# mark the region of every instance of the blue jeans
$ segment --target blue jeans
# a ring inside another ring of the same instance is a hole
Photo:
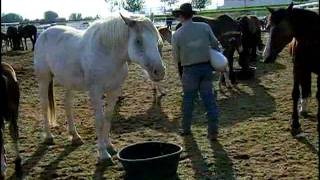
[[[218,118],[219,114],[218,109],[216,102],[216,99],[213,93],[213,84],[212,86],[213,77],[212,70],[213,70],[212,66],[208,63],[199,64],[188,66],[184,66],[183,69],[182,79],[183,91],[184,95],[183,96],[183,105],[182,109],[183,113],[182,127],[185,132],[191,132],[192,114],[194,107],[194,98],[200,91],[200,95],[205,107],[207,112],[208,124],[208,133],[218,133]]]

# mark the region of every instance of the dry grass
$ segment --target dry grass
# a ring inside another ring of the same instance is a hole
[[[171,55],[170,47],[168,45],[164,50],[164,58],[167,65],[167,76],[164,82],[168,94],[161,99],[157,99],[162,103],[155,103],[150,83],[145,82],[138,67],[134,65],[130,66],[130,73],[123,89],[125,98],[117,107],[112,126],[112,139],[117,149],[139,141],[159,140],[178,143],[184,147],[178,171],[179,178],[183,180],[200,179],[318,179],[318,134],[316,130],[316,99],[312,99],[310,118],[305,119],[301,118],[306,138],[298,140],[292,137],[289,131],[288,121],[291,115],[292,64],[286,49],[280,56],[278,63],[271,65],[266,65],[259,63],[255,80],[241,81],[233,93],[218,94],[218,103],[221,109],[221,133],[218,143],[209,143],[206,137],[206,131],[207,125],[203,109],[200,105],[196,108],[193,129],[194,136],[190,138],[182,138],[177,133],[181,116],[180,110],[181,100],[181,86]],[[21,91],[21,104],[19,121],[21,140],[21,152],[23,159],[24,174],[26,179],[100,179],[104,177],[108,179],[121,179],[125,176],[123,169],[118,160],[114,159],[115,165],[108,167],[102,167],[96,166],[96,153],[94,123],[93,113],[85,93],[77,93],[74,101],[75,119],[79,132],[85,142],[82,146],[72,147],[68,138],[62,100],[63,89],[56,85],[57,115],[59,126],[53,129],[56,145],[48,147],[41,144],[42,138],[42,125],[38,94],[37,83],[33,75],[32,52],[24,52],[8,53],[2,56],[3,60],[13,65],[17,73]],[[9,161],[8,177],[14,177],[13,164],[13,154],[10,143],[6,143]],[[313,83],[313,94],[315,94],[315,83]],[[8,134],[6,129],[6,138]]]

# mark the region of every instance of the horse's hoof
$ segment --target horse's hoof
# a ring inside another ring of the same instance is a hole
[[[292,136],[296,137],[298,135],[302,133],[302,131],[300,127],[299,128],[295,128],[291,127],[291,132]]]
[[[99,165],[106,166],[110,166],[114,165],[114,163],[111,158],[101,159],[99,157],[97,164]]]
[[[73,137],[71,141],[72,145],[74,146],[78,146],[84,144],[83,140],[79,137]]]
[[[168,94],[164,92],[160,92],[160,97],[162,97]]]
[[[22,175],[22,167],[21,158],[19,157],[18,156],[15,160],[15,169],[17,177],[21,177]]]
[[[43,143],[47,145],[54,145],[55,144],[54,141],[53,137],[46,137]]]
[[[114,148],[113,146],[111,146],[107,147],[107,149],[108,153],[112,156],[117,154],[117,152]]]

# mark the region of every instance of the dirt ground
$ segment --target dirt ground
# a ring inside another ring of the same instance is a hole
[[[275,63],[269,66],[258,62],[255,80],[240,81],[232,91],[223,88],[224,93],[219,91],[218,102],[221,112],[219,141],[211,144],[207,139],[207,124],[203,107],[200,102],[196,106],[193,125],[193,137],[183,138],[177,134],[181,117],[181,85],[171,55],[171,48],[168,44],[164,49],[164,58],[167,68],[167,74],[163,84],[167,92],[166,96],[160,98],[153,95],[151,84],[144,79],[140,70],[136,65],[130,65],[129,75],[123,87],[123,93],[124,99],[117,106],[112,124],[112,141],[118,150],[132,143],[155,140],[178,143],[184,147],[178,170],[178,176],[180,180],[233,179],[318,179],[318,162],[319,158],[318,135],[316,131],[316,117],[315,80],[313,76],[313,96],[310,106],[309,117],[301,119],[304,137],[296,139],[291,136],[289,130],[289,120],[291,116],[292,64],[286,48]],[[96,165],[97,155],[96,141],[93,112],[89,104],[87,94],[82,92],[76,92],[74,103],[75,120],[79,133],[86,144],[77,147],[71,146],[68,135],[62,100],[63,90],[59,85],[55,86],[58,126],[53,129],[55,137],[55,145],[48,147],[42,144],[42,119],[40,111],[37,83],[33,74],[32,52],[28,51],[10,52],[2,55],[3,61],[11,63],[16,70],[21,90],[21,101],[19,122],[20,132],[20,148],[23,161],[24,179],[124,179],[124,170],[119,161],[114,157],[114,166],[104,167]],[[9,166],[7,174],[9,178],[15,179],[13,161],[13,152],[10,138],[6,129],[8,161]],[[214,87],[218,90],[217,82]]]

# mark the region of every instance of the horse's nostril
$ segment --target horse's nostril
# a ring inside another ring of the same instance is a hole
[[[159,71],[155,70],[152,72],[156,75],[159,73],[157,72]]]

